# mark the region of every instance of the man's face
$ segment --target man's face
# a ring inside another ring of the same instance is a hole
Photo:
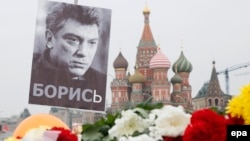
[[[98,28],[97,25],[84,25],[74,20],[71,19],[64,21],[63,26],[56,34],[52,36],[51,40],[52,44],[52,47],[50,53],[50,58],[53,64],[57,67],[61,69],[65,69],[72,77],[82,76],[89,68],[92,62],[96,52],[99,38]]]

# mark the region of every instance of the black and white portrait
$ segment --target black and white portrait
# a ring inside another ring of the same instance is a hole
[[[92,110],[103,111],[105,107],[106,90],[107,68],[108,55],[110,31],[111,14],[111,10],[108,9],[56,2],[45,1],[47,2],[39,3],[36,24],[36,33],[34,47],[31,77],[29,103],[47,105],[67,107]]]

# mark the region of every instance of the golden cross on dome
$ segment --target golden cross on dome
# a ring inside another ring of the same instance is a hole
[[[143,12],[150,12],[150,10],[148,6],[148,5],[146,0],[145,8],[144,6]]]
[[[158,43],[157,50],[160,50],[160,43]]]
[[[119,44],[120,48],[119,46],[119,52],[121,52],[122,45],[122,41],[120,39]]]
[[[181,50],[183,50],[183,38],[181,38],[180,42]]]

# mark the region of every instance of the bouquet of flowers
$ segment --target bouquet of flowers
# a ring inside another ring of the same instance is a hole
[[[152,103],[152,98],[150,98],[144,102],[136,106],[122,110],[122,111],[115,114],[109,114],[92,124],[84,124],[73,129],[73,131],[59,127],[41,127],[32,129],[26,133],[24,137],[9,137],[3,141],[225,141],[226,137],[227,125],[238,124],[250,124],[250,84],[243,87],[240,93],[229,101],[225,112],[220,112],[213,108],[208,108],[195,111],[192,114],[185,111],[182,106],[163,105],[162,103]]]
[[[152,99],[153,98],[149,98],[148,100],[132,108],[125,109],[119,113],[113,114],[109,114],[105,117],[101,119],[93,124],[87,124],[83,125],[83,132],[82,137],[84,141],[93,141],[97,140],[108,141],[141,141],[139,140],[146,141],[167,140],[171,138],[175,139],[183,136],[186,126],[190,123],[190,119],[191,115],[185,112],[182,106],[174,107],[175,106],[165,105],[165,106],[161,103],[151,103]]]
[[[125,109],[119,113],[113,114],[109,114],[93,124],[86,124],[82,126],[82,137],[83,141],[157,141],[225,141],[226,137],[227,125],[236,124],[250,124],[250,85],[245,85],[242,89],[240,94],[234,97],[229,101],[225,112],[218,111],[214,108],[207,108],[195,111],[192,114],[185,112],[182,106],[175,107],[170,105],[164,105],[161,103],[151,103],[152,98],[132,108]]]

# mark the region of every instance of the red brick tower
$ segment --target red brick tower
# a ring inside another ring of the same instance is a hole
[[[169,59],[164,55],[160,49],[160,47],[158,47],[157,53],[153,56],[150,62],[150,68],[152,69],[153,73],[153,78],[151,86],[151,94],[153,97],[153,101],[157,102],[160,101],[164,103],[165,104],[169,104],[171,99],[170,92],[170,83],[168,79],[168,69],[169,69],[171,64],[170,63]]]
[[[191,91],[192,93],[192,88],[190,84],[189,83],[189,77],[190,73],[192,70],[192,65],[187,59],[184,55],[183,51],[181,51],[181,53],[179,57],[172,67],[173,72],[175,72],[180,78],[181,76],[181,80],[178,81],[181,82],[181,85],[177,85],[180,83],[174,83],[173,85],[172,100],[175,105],[182,105],[187,109],[192,109],[192,96]],[[179,91],[181,92],[178,92]]]
[[[149,63],[151,59],[155,54],[157,51],[157,46],[155,43],[151,30],[149,23],[149,19],[150,11],[148,7],[146,6],[143,11],[144,19],[144,27],[140,41],[138,46],[137,46],[136,65],[134,65],[138,67],[138,71],[145,77],[145,82],[144,82],[142,90],[144,94],[145,93],[150,94],[151,90],[152,76],[152,71],[149,67]]]
[[[127,60],[123,57],[122,53],[120,52],[117,57],[113,63],[113,66],[115,70],[115,77],[111,83],[112,99],[112,101],[111,108],[113,112],[118,111],[124,108],[128,102],[129,100],[129,96],[131,92],[131,86],[126,75],[128,64]]]

